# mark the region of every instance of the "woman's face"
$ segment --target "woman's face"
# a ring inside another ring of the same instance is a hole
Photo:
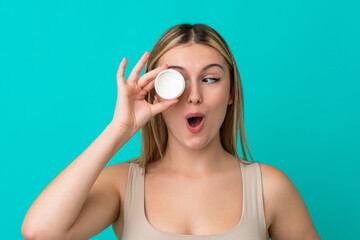
[[[217,50],[209,46],[201,44],[193,44],[191,45],[180,45],[167,51],[159,60],[157,67],[167,63],[169,69],[173,69],[179,71],[184,77],[186,87],[178,102],[174,105],[162,113],[164,119],[169,133],[169,141],[174,141],[189,148],[198,150],[207,146],[210,142],[219,140],[219,130],[224,120],[228,105],[233,103],[233,97],[230,93],[231,87],[229,70],[226,61]],[[160,97],[156,96],[158,102],[163,100]]]

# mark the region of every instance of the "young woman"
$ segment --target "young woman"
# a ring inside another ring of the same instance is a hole
[[[182,239],[250,239],[319,239],[306,206],[298,191],[287,176],[280,170],[269,165],[246,160],[244,142],[250,154],[245,137],[243,115],[243,100],[240,76],[233,56],[225,41],[214,29],[202,24],[181,24],[168,29],[155,45],[151,53],[145,52],[125,82],[124,73],[128,59],[123,59],[117,72],[118,97],[112,121],[95,141],[51,182],[33,203],[25,217],[22,228],[24,239],[88,239],[112,225],[117,238],[136,240],[141,239],[173,240]],[[162,100],[154,90],[154,79],[164,69],[178,70],[184,77],[186,84],[184,92],[177,100]],[[140,129],[142,134],[142,153],[139,158],[105,167],[118,150]],[[237,151],[237,134],[240,128],[240,140],[244,160],[239,157]],[[146,63],[145,74],[139,76]]]

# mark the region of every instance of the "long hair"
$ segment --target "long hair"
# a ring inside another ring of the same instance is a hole
[[[250,153],[245,135],[244,124],[244,105],[241,81],[237,65],[231,51],[223,38],[212,28],[203,24],[179,24],[168,29],[159,39],[154,46],[145,67],[145,73],[150,71],[156,68],[158,61],[164,53],[173,48],[180,45],[199,44],[203,44],[214,48],[223,56],[227,63],[230,71],[231,86],[234,98],[233,104],[229,105],[226,114],[224,121],[220,129],[220,138],[222,146],[225,150],[234,156],[240,161],[244,163],[251,163],[246,156],[244,143],[246,145],[250,158],[254,161]],[[162,114],[158,114],[148,121],[141,130],[141,144],[142,154],[138,157],[127,162],[133,162],[139,164],[143,171],[142,174],[145,174],[145,170],[148,163],[157,161],[162,158],[166,147],[168,136],[167,128],[163,119]],[[241,147],[244,158],[243,160],[238,156],[237,143],[238,130],[239,130]],[[150,91],[145,98],[149,103],[153,103],[154,95],[154,91]]]

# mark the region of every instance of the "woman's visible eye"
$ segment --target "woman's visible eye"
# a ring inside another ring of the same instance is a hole
[[[212,77],[214,78],[205,78],[201,81],[207,83],[213,83],[218,81],[219,80],[221,79],[217,77]]]

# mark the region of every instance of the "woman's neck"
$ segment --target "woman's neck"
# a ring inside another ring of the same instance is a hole
[[[158,162],[158,166],[161,171],[174,171],[179,173],[194,174],[204,174],[216,172],[220,170],[228,168],[235,159],[235,157],[223,149],[221,144],[219,135],[217,135],[211,142],[204,147],[200,149],[192,149],[180,143],[174,138],[169,136],[169,137],[165,153],[163,158]]]

